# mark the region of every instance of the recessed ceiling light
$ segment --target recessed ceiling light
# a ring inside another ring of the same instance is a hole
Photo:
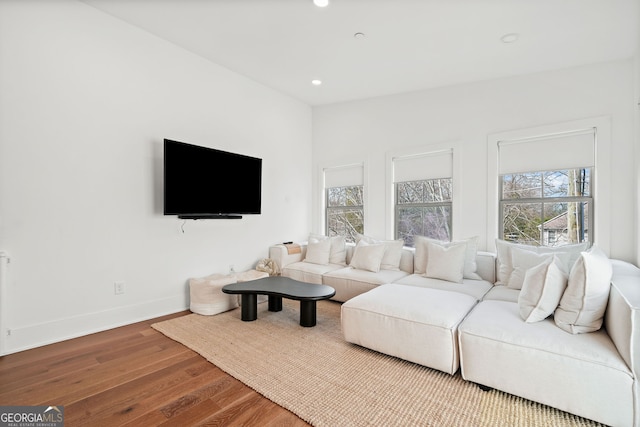
[[[316,6],[320,7],[324,7],[328,6],[329,2],[329,0],[313,0],[313,2]]]
[[[509,33],[504,35],[500,38],[503,43],[512,43],[518,40],[519,38],[519,34],[517,33]]]
[[[311,81],[312,85],[318,86],[322,84],[322,81],[318,79],[315,79]]]

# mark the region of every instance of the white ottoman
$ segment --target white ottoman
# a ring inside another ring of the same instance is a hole
[[[229,284],[245,282],[270,276],[268,273],[255,270],[249,270],[244,272],[229,275],[215,274],[201,278],[193,278],[189,280],[190,290],[190,309],[192,312],[204,315],[213,315],[233,309],[240,305],[240,300],[239,295],[226,294],[222,292],[222,287]],[[263,302],[269,298],[265,295],[260,295],[257,302]]]
[[[256,270],[249,270],[244,272],[236,274],[237,282],[239,283],[246,282],[263,278],[269,277],[268,273]],[[260,303],[268,301],[268,295],[257,295],[257,302]],[[236,295],[237,302],[240,307],[241,304],[241,295]]]
[[[190,309],[192,312],[204,315],[214,315],[238,307],[237,299],[235,295],[224,294],[221,290],[223,286],[237,282],[237,277],[230,275],[215,274],[201,278],[192,278],[189,280],[190,292]]]
[[[477,300],[472,296],[457,292],[395,284],[385,284],[357,296],[344,303],[341,308],[341,319],[343,335],[346,341],[451,374],[455,373],[459,367],[459,358],[457,329],[459,324],[476,304]]]

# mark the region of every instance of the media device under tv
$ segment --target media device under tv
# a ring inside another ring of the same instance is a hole
[[[246,214],[261,214],[261,191],[262,159],[201,146],[165,139],[164,144],[164,215],[175,215],[183,219],[195,219],[240,218]]]

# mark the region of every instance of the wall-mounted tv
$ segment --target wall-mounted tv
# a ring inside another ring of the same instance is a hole
[[[261,193],[262,159],[182,142],[164,139],[164,215],[176,215],[183,219],[240,218],[246,214],[261,214]]]

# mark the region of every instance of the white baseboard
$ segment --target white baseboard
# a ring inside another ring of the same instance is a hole
[[[126,325],[185,310],[189,307],[184,295],[176,295],[176,296],[153,300],[138,304],[114,308],[114,309],[80,315],[14,329],[10,329],[10,335],[6,336],[4,342],[5,346],[4,351],[0,355],[9,354],[90,334],[107,330]]]

